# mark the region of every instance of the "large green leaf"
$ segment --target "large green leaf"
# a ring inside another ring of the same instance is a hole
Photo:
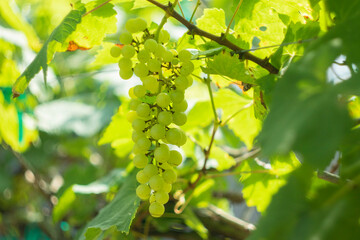
[[[47,65],[52,59],[55,52],[60,51],[64,51],[64,47],[63,44],[70,34],[75,31],[76,27],[81,21],[82,16],[86,10],[84,6],[82,6],[78,9],[72,10],[63,20],[60,24],[52,33],[49,38],[44,44],[37,56],[16,81],[13,86],[13,90],[14,96],[18,96],[18,95],[23,93],[34,76],[39,72],[42,67],[44,76],[46,82]]]
[[[88,223],[85,229],[80,238],[81,239],[85,239],[85,235],[87,240],[92,239],[97,239],[97,237],[101,232],[113,227],[116,226],[117,230],[123,232],[128,233],[132,221],[134,217],[140,202],[140,199],[137,197],[136,192],[137,182],[135,177],[137,172],[132,172],[124,181],[124,185],[120,188],[119,192],[115,197],[113,201],[103,208],[95,218]]]
[[[227,27],[225,23],[225,14],[224,10],[215,8],[211,9],[205,9],[204,12],[203,16],[197,19],[196,22],[198,27],[208,32],[216,35],[220,35],[221,33],[225,33]]]

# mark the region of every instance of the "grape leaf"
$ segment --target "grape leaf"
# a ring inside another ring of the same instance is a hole
[[[216,169],[220,171],[227,169],[228,169],[234,165],[235,165],[235,160],[226,152],[220,148],[216,146],[213,146],[210,154],[209,159],[214,159],[218,162],[217,163]]]
[[[108,205],[103,208],[95,218],[88,223],[85,229],[81,235],[80,239],[85,239],[85,234],[87,239],[96,239],[99,233],[99,230],[104,231],[116,225],[117,230],[123,232],[128,233],[132,221],[135,216],[136,211],[139,205],[140,201],[136,194],[137,181],[136,180],[136,172],[132,172],[124,181],[124,185],[120,189],[118,193],[112,201]]]
[[[224,10],[216,8],[210,8],[212,9],[206,8],[208,9],[204,9],[204,13],[201,17],[196,20],[197,27],[201,29],[205,30],[210,33],[217,35],[220,35],[221,33],[225,33],[227,27],[225,23],[225,14]]]
[[[145,0],[134,0],[134,4],[132,8],[132,10],[143,8],[150,7],[154,7],[155,5]],[[170,1],[166,0],[157,0],[157,2],[167,5],[166,4]]]

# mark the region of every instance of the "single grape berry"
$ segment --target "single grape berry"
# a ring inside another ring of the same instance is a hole
[[[116,46],[113,46],[110,50],[110,55],[115,58],[119,57],[121,54],[121,48],[119,48],[119,47],[115,45]]]
[[[155,192],[155,201],[161,204],[164,204],[168,202],[169,201],[169,197],[168,193],[162,190]]]
[[[153,72],[160,72],[161,68],[161,62],[159,60],[155,59],[150,59],[147,63],[147,65],[150,71]]]
[[[169,156],[168,163],[173,166],[177,166],[181,164],[182,160],[182,156],[179,152],[175,150],[171,150],[169,154]]]
[[[133,39],[132,35],[128,32],[123,32],[120,36],[120,38],[119,39],[122,44],[127,45],[131,44],[131,43]]]
[[[139,77],[139,78],[144,77],[148,75],[149,71],[148,67],[143,63],[137,63],[135,66],[134,71],[135,75]]]
[[[186,114],[182,112],[176,112],[172,115],[174,124],[179,125],[177,126],[181,126],[185,124],[187,120]]]
[[[144,86],[146,90],[150,91],[152,93],[156,93],[158,91],[159,85],[159,84],[156,78],[152,76],[147,76],[143,78],[142,77],[143,86]]]
[[[187,76],[191,74],[194,70],[194,64],[190,61],[188,62],[184,62],[181,67],[180,73],[185,76]]]
[[[154,53],[157,47],[158,43],[153,39],[147,39],[144,44],[145,49],[150,52]]]
[[[173,110],[177,112],[182,112],[186,111],[186,110],[188,106],[187,102],[188,101],[184,100],[179,103],[174,103],[173,106]]]
[[[145,96],[146,92],[146,90],[142,85],[138,85],[134,87],[134,94],[136,97],[141,98],[144,96]]]
[[[139,99],[131,99],[129,103],[129,109],[136,111],[137,107],[142,103]]]
[[[163,43],[167,43],[170,39],[170,35],[168,31],[164,30],[161,30],[159,34],[159,42]]]
[[[150,188],[154,190],[154,191],[158,191],[162,189],[164,184],[164,179],[159,175],[155,175],[151,177],[149,181]],[[170,177],[172,180],[171,176]]]
[[[139,198],[143,200],[149,199],[151,191],[150,187],[148,185],[144,184],[141,184],[137,187],[136,192],[136,193]]]
[[[128,58],[121,58],[118,63],[118,65],[120,69],[120,70],[131,71],[132,69],[132,61]]]
[[[167,193],[169,193],[172,189],[172,185],[168,183],[165,182],[162,190],[166,192]]]
[[[166,139],[170,144],[177,145],[181,136],[180,130],[176,128],[173,128],[169,129],[166,133]]]
[[[162,108],[167,108],[170,104],[170,100],[171,102],[170,96],[166,93],[160,93],[156,98],[156,102],[158,106]]]
[[[136,111],[139,117],[143,117],[145,118],[149,116],[151,110],[149,105],[146,103],[142,103],[137,106]]]
[[[122,49],[122,53],[123,57],[127,58],[131,58],[135,55],[135,51],[136,52],[134,47],[130,45],[125,45]]]
[[[151,203],[149,207],[149,211],[152,217],[153,217],[157,218],[162,216],[165,210],[164,206],[161,204],[157,202],[152,202],[154,203]]]
[[[182,62],[189,62],[191,59],[192,55],[189,51],[185,50],[181,50],[178,55],[179,60]]]
[[[155,149],[154,154],[155,160],[158,162],[163,163],[167,162],[170,156],[170,152],[169,147],[165,144],[160,144],[160,146]]]
[[[131,123],[136,119],[138,118],[137,113],[134,111],[129,111],[126,116],[128,121]]]
[[[150,52],[148,50],[144,49],[143,49],[139,51],[137,55],[138,60],[141,62],[145,63],[149,61],[150,59]]]
[[[158,115],[158,121],[159,123],[164,125],[166,126],[172,123],[173,119],[171,112],[167,111],[161,111]]]
[[[187,138],[184,132],[182,131],[180,131],[180,135],[181,135],[177,145],[180,146],[182,146],[186,143],[187,139]]]
[[[144,154],[139,154],[135,156],[133,160],[134,166],[141,169],[145,167],[147,165],[148,161],[148,159],[146,155]]]
[[[142,184],[144,184],[148,182],[149,181],[149,177],[145,174],[143,170],[141,170],[137,173],[136,177],[137,181]]]
[[[177,177],[176,172],[172,169],[169,169],[165,170],[162,174],[162,176],[164,181],[171,184],[175,182]]]
[[[120,74],[120,76],[123,80],[127,80],[131,78],[133,76],[133,72],[132,70],[128,70],[120,69],[119,76]]]
[[[136,119],[132,122],[132,126],[134,130],[139,131],[143,131],[145,127],[145,121],[141,119]]]
[[[151,177],[157,174],[158,172],[158,170],[156,166],[152,164],[147,164],[143,170],[144,174],[150,178]]]
[[[175,83],[176,89],[178,89],[182,91],[184,91],[188,86],[188,81],[186,77],[181,75],[175,79]]]
[[[151,145],[151,141],[148,138],[144,137],[143,138],[139,138],[139,139],[136,143],[139,147],[140,149],[147,150],[149,149]]]
[[[183,101],[184,99],[184,92],[179,90],[175,90],[171,92],[170,95],[171,101],[174,103],[179,103]]]
[[[164,52],[163,55],[163,61],[166,62],[172,62],[173,58],[174,60],[174,55],[170,50],[169,52],[168,50]]]

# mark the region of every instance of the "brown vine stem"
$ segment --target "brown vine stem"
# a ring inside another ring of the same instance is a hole
[[[111,1],[112,0],[107,0],[107,1],[101,4],[90,10],[81,16],[83,17],[91,13],[105,5]]]
[[[234,13],[231,20],[230,21],[226,30],[225,35],[226,36],[229,32],[231,25],[234,20],[236,15],[238,12],[243,1],[244,0],[240,0]]]
[[[240,52],[244,50],[235,44],[231,42],[226,38],[222,36],[217,36],[198,28],[198,27],[188,21],[183,17],[175,11],[171,11],[171,3],[168,5],[164,5],[160,3],[155,0],[146,0],[155,5],[163,10],[182,24],[187,27],[190,33],[196,35],[202,36],[212,40],[223,46],[225,46],[230,49],[236,52]],[[279,70],[271,64],[267,58],[263,59],[257,57],[248,52],[243,52],[245,53],[240,53],[240,57],[251,61],[257,64],[267,70],[272,74],[278,74]]]

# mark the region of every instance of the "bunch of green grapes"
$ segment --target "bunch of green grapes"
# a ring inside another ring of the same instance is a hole
[[[167,49],[166,45],[170,38],[169,33],[163,29],[159,32],[157,41],[148,29],[146,21],[140,18],[128,20],[125,26],[128,31],[121,34],[120,41],[124,45],[122,49],[116,47],[110,51],[113,57],[121,57],[119,61],[120,77],[125,80],[129,79],[135,74],[143,83],[132,88],[128,91],[131,98],[129,105],[130,110],[127,117],[132,124],[133,131],[132,138],[134,142],[133,152],[136,156],[132,159],[134,166],[140,169],[136,177],[140,184],[135,191],[141,200],[149,200],[150,204],[149,211],[153,217],[160,217],[165,212],[164,204],[168,202],[172,184],[176,181],[177,175],[174,168],[182,163],[182,155],[176,150],[171,150],[168,145],[175,145],[179,147],[185,144],[187,139],[185,133],[177,127],[186,124],[187,118],[185,111],[188,106],[184,96],[185,90],[192,85],[193,80],[190,76],[194,69],[194,65],[191,61],[192,54],[186,50],[182,50],[178,53],[173,49]]]

